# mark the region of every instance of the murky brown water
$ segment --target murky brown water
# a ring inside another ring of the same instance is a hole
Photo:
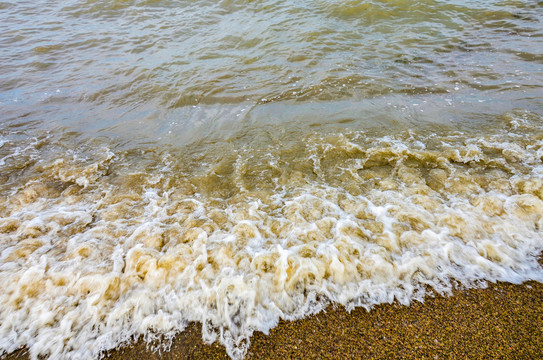
[[[0,287],[0,351],[8,352],[27,344],[33,357],[90,358],[142,334],[167,340],[191,321],[202,322],[206,341],[220,340],[234,359],[243,357],[254,331],[268,331],[281,319],[295,319],[318,311],[332,300],[349,308],[397,300],[406,305],[425,296],[429,290],[447,294],[454,286],[484,286],[486,281],[543,281],[543,271],[535,259],[543,248],[543,4],[535,1],[348,1],[251,2],[247,1],[157,1],[0,2]]]

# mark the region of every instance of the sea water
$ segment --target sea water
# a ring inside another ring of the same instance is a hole
[[[454,288],[483,287],[489,282],[543,281],[543,270],[537,262],[543,248],[543,3],[535,1],[399,0],[345,1],[235,1],[100,0],[49,2],[51,1],[0,1],[0,355],[26,345],[32,358],[88,359],[143,336],[147,340],[160,339],[165,345],[191,321],[201,322],[205,342],[220,341],[233,359],[243,359],[255,330],[266,333],[282,319],[295,320],[317,312],[334,302],[349,309],[396,301],[406,306],[431,294],[450,294]]]

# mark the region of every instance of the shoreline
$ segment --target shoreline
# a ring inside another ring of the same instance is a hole
[[[254,333],[245,359],[256,359],[313,358],[317,359],[350,358],[384,359],[397,358],[424,358],[429,359],[464,358],[543,358],[543,283],[531,281],[518,285],[507,283],[489,283],[486,289],[455,290],[451,297],[426,297],[424,303],[415,302],[408,306],[403,306],[396,303],[378,305],[368,312],[363,308],[358,308],[349,313],[341,306],[327,308],[325,312],[293,322],[283,321],[268,334]],[[106,352],[104,358],[117,360],[124,359],[229,359],[223,346],[216,342],[208,346],[202,341],[200,324],[192,323],[174,338],[170,350],[162,353],[154,352],[142,339],[126,346]],[[29,359],[25,349],[4,356],[6,360]]]

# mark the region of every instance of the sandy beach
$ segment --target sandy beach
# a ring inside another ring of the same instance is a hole
[[[350,358],[383,359],[399,358],[456,359],[464,358],[477,359],[489,358],[498,359],[535,359],[543,357],[543,284],[536,282],[529,282],[519,285],[505,283],[491,284],[485,289],[458,290],[450,297],[427,297],[424,303],[415,302],[410,306],[391,304],[380,305],[368,312],[361,308],[353,310],[350,314],[340,307],[336,308],[331,307],[326,311],[312,317],[293,322],[282,322],[267,335],[258,333],[253,336],[247,359],[333,359]],[[224,348],[216,343],[207,346],[201,339],[200,324],[191,324],[185,331],[176,337],[169,351],[160,353],[153,350],[141,341],[121,349],[108,352],[105,357],[109,359],[228,359]],[[26,359],[29,355],[23,350],[8,356],[5,360]]]

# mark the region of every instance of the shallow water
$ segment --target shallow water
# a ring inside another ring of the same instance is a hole
[[[232,358],[243,358],[254,330],[266,332],[281,319],[296,319],[319,311],[332,301],[350,308],[395,301],[406,305],[430,292],[447,293],[456,286],[485,286],[487,281],[543,281],[543,270],[537,262],[543,243],[543,5],[534,1],[411,1],[262,1],[158,1],[1,2],[0,10],[0,275],[0,351],[10,352],[25,344],[33,357],[74,358],[95,357],[140,335],[167,341],[191,321],[202,322],[205,341],[221,341]]]

